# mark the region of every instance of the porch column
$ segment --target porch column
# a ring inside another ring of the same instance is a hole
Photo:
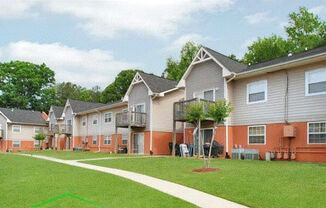
[[[129,136],[128,143],[128,154],[131,154],[132,152],[131,148],[132,150],[131,139],[131,128],[129,124],[128,129],[128,138]]]
[[[118,153],[118,139],[117,130],[117,126],[115,129],[115,153]]]
[[[172,156],[175,157],[175,151],[176,137],[176,122],[174,119],[173,124],[173,135],[172,150]]]

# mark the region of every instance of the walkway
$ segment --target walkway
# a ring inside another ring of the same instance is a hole
[[[123,170],[116,169],[81,163],[75,160],[65,160],[49,157],[37,155],[21,154],[22,155],[51,161],[64,164],[93,170],[111,174],[129,179],[160,191],[191,203],[204,208],[245,208],[245,206],[211,195],[192,188],[191,188],[174,183],[159,179],[149,176],[141,174]]]

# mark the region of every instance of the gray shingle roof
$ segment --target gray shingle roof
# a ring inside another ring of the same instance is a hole
[[[60,118],[63,112],[64,108],[65,107],[57,106],[51,106],[54,114],[56,118]]]
[[[177,82],[166,79],[152,74],[148,74],[143,72],[138,72],[143,79],[146,83],[153,93],[159,93],[164,92],[171,89],[176,88]]]
[[[287,56],[278,58],[265,62],[260,63],[250,66],[249,66],[242,70],[242,72],[249,71],[260,68],[271,66],[277,64],[279,64],[290,61],[294,61],[297,59],[303,58],[324,53],[326,52],[326,45],[324,46],[323,46],[312,49],[292,55],[293,56]]]
[[[88,110],[104,106],[107,104],[98,103],[88,102],[76,100],[68,99],[71,107],[74,113],[77,113]]]
[[[236,61],[226,56],[211,49],[207,47],[202,47],[206,50],[218,61],[230,71],[233,72],[238,73],[242,71],[243,69],[247,67],[246,65]]]
[[[35,125],[46,125],[47,122],[43,119],[42,114],[41,112],[35,111],[24,110],[16,109],[0,108],[0,110],[11,122],[16,123],[37,124]]]

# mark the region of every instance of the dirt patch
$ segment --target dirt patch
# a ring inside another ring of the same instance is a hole
[[[197,172],[201,173],[208,172],[213,172],[220,171],[220,169],[218,168],[202,168],[198,169],[193,169],[192,172]]]

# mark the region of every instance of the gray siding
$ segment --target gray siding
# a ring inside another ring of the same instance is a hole
[[[149,95],[148,94],[148,89],[144,83],[140,83],[134,85],[129,95],[129,100],[128,98],[129,103],[129,107],[130,107],[136,104],[140,104],[145,103],[145,108],[147,115],[147,123],[146,130],[150,130],[150,99],[151,99]]]
[[[284,123],[285,106],[286,74],[284,70],[246,79],[232,81],[232,88],[231,92],[232,96],[230,98],[233,108],[233,112],[231,116],[231,125],[238,125],[262,124],[271,123]],[[305,71],[316,69],[320,67],[326,67],[325,61],[323,64],[317,64],[288,69],[289,81],[288,112],[288,118],[289,122],[311,121],[322,120],[326,120],[326,113],[325,109],[326,103],[326,95],[305,96]],[[247,84],[254,81],[258,81],[261,80],[267,80],[268,86],[267,101],[263,103],[247,104]]]
[[[224,99],[224,79],[222,75],[222,68],[212,61],[208,61],[195,65],[194,67],[185,81],[186,91],[186,99],[192,99],[193,97],[193,93],[196,92],[214,88],[215,89],[219,89],[215,92],[215,96],[216,100]]]
[[[3,135],[4,137],[2,138],[6,139],[6,130],[7,120],[1,113],[0,116],[0,124],[1,128],[3,131]]]
[[[51,112],[49,116],[49,126],[50,128],[52,124],[56,124],[56,120],[55,116],[53,112]]]

